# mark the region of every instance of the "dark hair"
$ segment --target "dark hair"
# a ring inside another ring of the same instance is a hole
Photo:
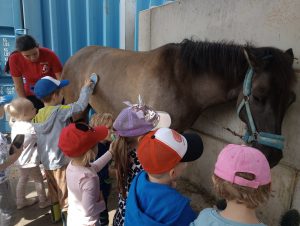
[[[19,51],[27,51],[32,49],[36,47],[38,47],[38,43],[36,41],[32,36],[28,35],[23,35],[19,37],[16,40],[16,50]]]
[[[54,91],[48,95],[42,98],[39,99],[44,103],[48,103],[52,100],[52,96],[55,94],[59,94],[60,93],[60,89],[58,89]]]

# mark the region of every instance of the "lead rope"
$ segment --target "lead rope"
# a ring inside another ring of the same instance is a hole
[[[217,128],[221,128],[221,129],[231,133],[233,135],[240,138],[242,141],[243,139],[243,135],[241,135],[230,128],[229,127],[225,127],[225,126],[213,120],[212,120],[204,115],[201,115],[201,117],[204,117],[209,124],[210,124]],[[202,132],[198,129],[192,127],[191,129],[197,132],[201,133]]]

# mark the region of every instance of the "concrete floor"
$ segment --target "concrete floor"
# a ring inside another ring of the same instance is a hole
[[[16,215],[16,226],[57,226],[62,226],[61,222],[54,224],[51,222],[49,213],[50,209],[48,208],[44,209],[40,209],[37,204],[33,205],[33,206],[25,208],[21,210],[17,210]],[[198,212],[204,208],[211,206],[214,202],[214,199],[207,193],[202,189],[200,189],[190,184],[187,180],[181,179],[177,185],[178,190],[186,196],[191,199],[191,205],[194,210]],[[109,199],[108,204],[110,219],[111,224],[114,215],[117,202],[117,191],[115,186],[115,182],[113,179],[113,187]],[[18,176],[17,168],[12,167],[10,181],[11,181],[12,189],[15,190]],[[27,197],[36,197],[37,194],[34,188],[34,183],[30,181],[27,190]]]

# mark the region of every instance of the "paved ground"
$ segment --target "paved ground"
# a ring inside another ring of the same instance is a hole
[[[49,208],[43,209],[39,209],[37,204],[30,207],[25,208],[21,210],[17,210],[16,219],[17,217],[17,222],[16,226],[57,226],[62,226],[61,223],[54,224],[50,222]],[[214,201],[212,197],[203,190],[195,187],[185,180],[180,180],[177,186],[178,190],[184,194],[192,200],[191,204],[194,210],[198,212],[202,209],[206,207],[211,206]],[[115,186],[114,186],[112,190],[111,194],[109,198],[109,206],[110,222],[112,222],[112,219],[115,212],[115,208],[117,203],[117,192]],[[11,171],[11,180],[12,188],[15,190],[18,175],[17,171],[14,167]],[[27,197],[33,197],[37,196],[37,195],[34,189],[34,183],[29,181],[29,185],[27,191]],[[115,185],[115,182],[114,180],[112,185]]]

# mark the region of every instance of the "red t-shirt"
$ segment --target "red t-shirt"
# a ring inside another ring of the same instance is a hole
[[[62,71],[62,65],[59,60],[55,53],[49,49],[45,48],[39,48],[39,58],[37,62],[32,62],[24,58],[21,53],[17,52],[13,54],[9,57],[9,61],[10,73],[13,77],[22,77],[25,79],[24,82],[25,95],[27,96],[34,95],[30,88],[34,86],[37,81],[41,78],[45,76],[50,76],[56,79],[55,73],[58,73]]]

